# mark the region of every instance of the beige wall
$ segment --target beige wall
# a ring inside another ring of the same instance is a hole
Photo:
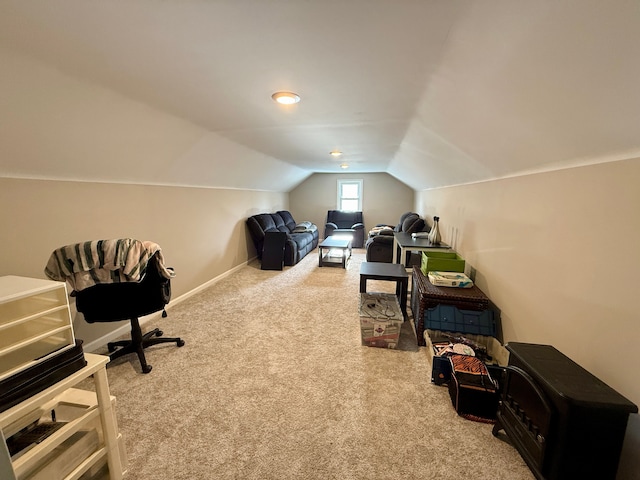
[[[327,174],[315,173],[308,178],[289,193],[290,209],[296,221],[310,221],[318,225],[320,232],[320,237],[323,238],[327,211],[337,208],[337,180],[363,179],[363,214],[366,231],[380,223],[389,223],[395,225],[398,221],[402,213],[413,209],[415,192],[405,184],[386,173],[348,174]]]
[[[551,344],[635,403],[640,405],[639,359],[637,355],[640,338],[640,315],[635,296],[640,294],[640,250],[637,245],[640,234],[640,158],[462,186],[417,192],[416,210],[423,215],[439,215],[444,242],[452,244],[475,270],[476,283],[488,295],[501,311],[505,341]],[[640,422],[637,415],[632,415],[626,441],[623,466],[629,474],[640,472],[640,461],[630,454],[640,451]],[[621,473],[620,478],[639,478]]]
[[[640,339],[640,323],[633,299],[640,289],[637,273],[640,257],[635,241],[640,232],[640,217],[636,211],[640,201],[640,159],[455,187],[418,192],[413,204],[414,192],[387,174],[340,175],[346,178],[364,178],[365,226],[395,221],[403,211],[414,210],[427,217],[440,214],[443,240],[452,244],[475,270],[475,280],[501,310],[505,341],[537,342],[552,344],[634,402],[640,405],[640,389],[637,379],[638,363],[635,346]],[[0,248],[3,253],[0,274],[44,278],[43,269],[52,250],[62,245],[90,239],[130,236],[157,241],[162,246],[168,263],[178,273],[172,284],[175,299],[242,264],[255,254],[244,223],[249,215],[289,208],[297,220],[308,219],[323,226],[327,210],[335,206],[337,175],[316,173],[288,194],[257,191],[128,185],[0,178],[0,222],[7,227],[0,231]],[[632,478],[640,468],[640,460],[632,453],[640,450],[640,422],[637,415],[631,415],[618,479]],[[75,322],[77,336],[88,342],[108,333],[114,325],[87,325],[79,315]]]
[[[173,299],[184,294],[244,263],[255,255],[255,250],[247,232],[245,221],[248,216],[263,211],[273,211],[289,208],[286,193],[239,190],[211,189],[12,179],[0,178],[0,224],[6,226],[0,232],[0,248],[3,260],[0,264],[0,275],[16,275],[40,278],[45,278],[43,270],[52,251],[61,246],[88,240],[129,237],[154,241],[161,245],[167,264],[175,268],[176,276],[172,283]],[[77,336],[87,343],[114,329],[113,325],[92,325],[88,329],[80,314],[74,323]]]

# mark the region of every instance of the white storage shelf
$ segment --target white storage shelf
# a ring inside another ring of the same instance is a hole
[[[73,347],[75,342],[65,283],[17,276],[0,276],[0,379],[4,379],[44,360],[49,356]]]
[[[85,354],[87,366],[48,388],[0,414],[0,426],[5,439],[53,410],[58,409],[62,418],[57,419],[67,423],[25,453],[15,455],[10,464],[16,479],[27,479],[37,472],[45,472],[53,478],[59,478],[57,471],[48,471],[51,454],[65,441],[81,430],[91,430],[95,428],[99,434],[99,442],[87,454],[86,458],[81,458],[77,465],[73,465],[73,471],[65,473],[64,480],[77,480],[106,461],[110,479],[121,480],[124,474],[125,459],[123,442],[118,430],[115,414],[115,398],[110,395],[105,368],[110,358],[101,355]],[[96,389],[95,393],[73,387],[88,377],[93,377]],[[7,449],[6,442],[0,448]]]

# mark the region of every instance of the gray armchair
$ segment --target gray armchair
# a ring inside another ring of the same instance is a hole
[[[324,239],[334,234],[341,233],[350,233],[353,235],[352,248],[363,248],[364,244],[364,229],[363,216],[361,211],[351,211],[329,210],[327,214],[327,220],[325,226]]]
[[[428,232],[430,228],[418,214],[413,212],[407,212],[402,215],[398,224],[392,228],[387,228],[377,231],[369,237],[366,243],[366,260],[370,262],[376,262],[391,263],[393,255],[394,232],[404,232],[409,234],[424,231]],[[411,258],[411,252],[407,252],[407,258],[403,260],[406,267],[414,263]],[[377,227],[382,227],[386,225],[377,225]],[[389,224],[385,227],[391,227]]]

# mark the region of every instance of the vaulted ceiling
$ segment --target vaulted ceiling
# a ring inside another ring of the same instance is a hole
[[[180,170],[179,184],[202,185],[238,187],[288,190],[314,172],[387,172],[417,190],[583,164],[640,156],[640,3],[636,0],[327,0],[127,0],[0,0],[0,49],[39,63],[83,84],[94,85],[195,126],[203,133],[171,153],[189,166]],[[38,133],[16,123],[22,101],[11,96],[17,88],[0,64],[0,100],[6,109],[2,121],[14,132],[24,129],[25,142],[39,142]],[[0,159],[0,175],[37,176],[36,167],[27,167],[16,145]],[[139,155],[144,170],[155,173],[148,182],[174,184],[176,169],[158,169],[153,156]],[[292,90],[303,98],[297,105],[282,108],[270,98],[277,90]],[[86,178],[122,182],[115,171],[105,178],[104,162],[82,167]],[[60,154],[55,168],[71,171],[77,161]],[[344,152],[337,160],[328,154],[334,149]],[[196,155],[209,159],[188,164]]]

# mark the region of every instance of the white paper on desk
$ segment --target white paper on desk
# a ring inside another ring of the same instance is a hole
[[[463,288],[471,288],[473,285],[473,281],[463,273],[450,272],[430,271],[428,274],[428,278],[431,283],[436,286]]]

